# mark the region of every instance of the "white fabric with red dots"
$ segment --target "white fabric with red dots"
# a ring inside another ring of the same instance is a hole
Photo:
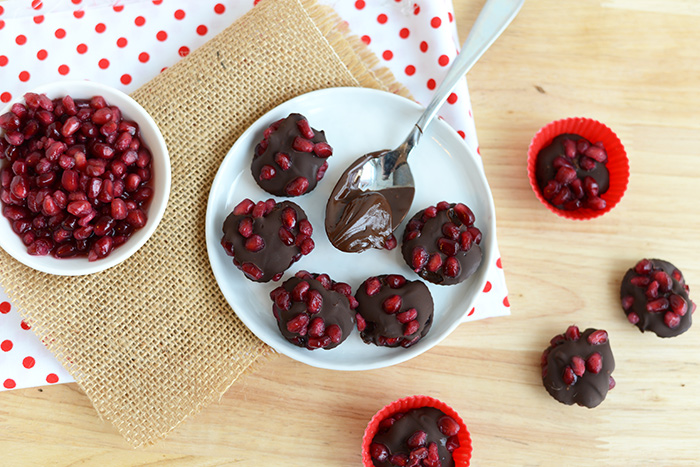
[[[63,79],[86,79],[100,82],[130,93],[210,39],[255,5],[255,0],[97,0],[0,0],[0,105],[42,84]],[[333,7],[348,24],[352,32],[361,38],[379,58],[408,89],[419,103],[427,104],[459,49],[451,0],[321,0]],[[0,286],[0,391],[74,381],[53,357],[21,317]],[[500,255],[476,304],[468,313],[467,320],[508,315],[510,308]],[[439,114],[446,121],[480,154],[466,81],[465,79],[449,97]]]

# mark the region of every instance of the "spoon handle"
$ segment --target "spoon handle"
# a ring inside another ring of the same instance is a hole
[[[416,124],[421,133],[423,132],[435,116],[438,110],[455,86],[483,54],[502,33],[518,13],[525,0],[487,0],[473,26],[460,51],[426,109]]]

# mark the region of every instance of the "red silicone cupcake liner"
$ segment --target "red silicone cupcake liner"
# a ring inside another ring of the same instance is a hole
[[[629,163],[626,152],[621,142],[615,133],[605,125],[593,119],[577,117],[558,120],[550,123],[539,130],[533,138],[528,149],[527,167],[530,184],[537,198],[552,212],[562,217],[577,220],[587,220],[601,216],[609,211],[620,202],[627,188],[630,173],[629,168]],[[608,156],[607,168],[610,176],[609,190],[600,197],[606,201],[606,208],[601,210],[595,210],[588,208],[582,208],[570,211],[558,209],[547,201],[543,196],[540,188],[537,183],[535,172],[536,159],[540,150],[550,144],[554,137],[565,133],[581,135],[592,143],[602,141]]]
[[[457,435],[461,446],[453,452],[453,456],[455,467],[469,467],[472,450],[472,445],[470,435],[465,423],[456,411],[444,403],[429,396],[418,395],[403,398],[395,401],[387,405],[376,413],[370,421],[364,433],[362,444],[362,459],[364,467],[375,467],[369,452],[369,447],[378,430],[379,423],[386,418],[398,412],[405,412],[412,409],[424,407],[432,407],[440,410],[447,415],[453,418],[460,425],[460,430]]]

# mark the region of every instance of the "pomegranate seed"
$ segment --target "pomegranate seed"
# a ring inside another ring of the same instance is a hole
[[[428,445],[428,456],[424,462],[424,466],[427,461],[432,464],[426,467],[441,467],[437,443],[431,441]]]
[[[312,349],[320,348],[324,348],[331,344],[331,340],[329,336],[322,336],[324,337],[316,338],[309,338],[307,345],[307,348]]]
[[[567,366],[564,370],[562,377],[562,379],[565,384],[569,386],[575,383],[577,378],[573,370],[570,366]]]
[[[61,134],[65,137],[73,135],[80,128],[81,124],[80,120],[74,116],[70,116],[63,124],[61,130]]]
[[[443,415],[438,421],[438,426],[441,433],[449,437],[457,435],[460,430],[460,426],[453,418],[446,415]]]
[[[252,210],[251,215],[255,218],[261,218],[264,216],[266,209],[266,204],[264,201],[260,201],[255,204],[255,205]]]
[[[284,171],[288,170],[291,166],[291,160],[290,158],[287,154],[279,152],[275,154],[274,159],[275,163]]]
[[[557,170],[561,168],[561,167],[565,167],[574,168],[572,161],[562,156],[557,156],[557,157],[553,159],[552,164],[553,168]]]
[[[424,247],[418,246],[413,249],[411,256],[412,260],[411,264],[414,271],[419,272],[427,263],[429,257],[427,252]]]
[[[445,237],[452,240],[458,240],[460,234],[460,230],[458,226],[451,222],[446,222],[442,227],[442,232]]]
[[[311,315],[317,313],[321,310],[323,303],[323,298],[320,292],[316,290],[312,289],[308,291],[306,300],[307,310]]]
[[[568,339],[572,341],[578,341],[580,337],[580,331],[578,327],[574,325],[570,325],[567,329],[565,333],[565,337]]]
[[[577,201],[581,199],[586,195],[584,190],[583,183],[580,179],[576,178],[572,181],[571,181],[569,186],[571,190],[574,197]]]
[[[307,239],[304,239],[300,246],[301,253],[305,256],[312,252],[315,247],[315,245],[314,241],[310,238],[305,238]]]
[[[674,294],[669,295],[669,302],[671,310],[679,316],[683,316],[687,313],[688,309],[688,305],[685,299],[683,299],[680,295]]]
[[[427,440],[427,432],[420,430],[416,431],[407,439],[406,444],[411,448],[417,448],[425,445]]]
[[[346,297],[351,295],[352,294],[352,290],[349,284],[340,282],[335,284],[332,287],[333,290],[346,296]]]
[[[283,226],[291,230],[296,226],[297,218],[297,214],[295,209],[291,207],[287,207],[282,210],[281,214],[281,218]]]
[[[397,245],[397,241],[396,237],[392,234],[386,238],[383,245],[383,247],[387,250],[393,250]]]
[[[319,338],[323,336],[325,332],[325,323],[323,319],[319,317],[317,317],[310,321],[308,332],[308,336],[315,338]]]
[[[555,175],[555,179],[559,182],[563,184],[570,184],[577,179],[577,175],[575,169],[568,167],[560,167]]]
[[[589,196],[586,201],[586,206],[592,209],[597,210],[601,210],[605,209],[607,204],[605,200],[599,197],[593,196]]]
[[[309,322],[309,316],[303,313],[300,313],[288,321],[286,325],[287,330],[292,333],[301,333],[302,329],[306,330]]]
[[[456,241],[444,238],[440,238],[437,242],[437,245],[440,251],[444,253],[449,256],[453,256],[456,255],[460,248],[458,243]]]
[[[653,279],[659,283],[659,287],[660,291],[665,293],[670,291],[672,287],[672,279],[670,275],[662,270],[653,272]]]
[[[335,324],[331,324],[333,325],[328,326],[326,330],[326,334],[330,337],[332,343],[339,343],[342,339],[342,332],[341,328],[337,325]]]
[[[87,214],[92,208],[91,204],[87,201],[74,201],[69,203],[67,207],[67,211],[72,214],[78,217],[81,217]],[[44,199],[46,203],[48,197]]]
[[[600,353],[596,352],[588,357],[586,361],[586,369],[590,372],[594,374],[598,374],[602,369],[602,357]]]
[[[85,240],[89,238],[92,234],[93,232],[93,227],[88,225],[89,226],[84,226],[77,229],[73,231],[73,237],[77,240]]]
[[[291,293],[291,298],[295,301],[301,302],[306,300],[307,294],[310,288],[310,284],[305,281],[301,281],[294,287]]]
[[[640,320],[640,319],[639,315],[635,312],[630,312],[627,316],[628,319],[630,323],[635,324],[637,324]]]
[[[671,311],[667,311],[664,315],[664,322],[668,327],[672,329],[678,327],[680,324],[681,320],[681,316]]]
[[[238,231],[243,237],[247,239],[247,238],[251,237],[253,229],[253,220],[249,217],[245,217],[239,221],[238,227]]]
[[[319,274],[316,278],[326,290],[330,290],[332,285],[332,282],[328,274],[322,273],[324,274]]]
[[[269,180],[273,178],[276,174],[276,170],[270,165],[264,165],[261,169],[261,171],[259,177],[262,180]]]
[[[332,147],[328,143],[324,142],[319,142],[314,145],[313,151],[316,156],[323,158],[326,158],[332,155]]]
[[[97,257],[96,259],[105,257],[109,255],[113,248],[113,238],[108,236],[104,236],[97,240],[94,245],[91,251],[95,253]]]
[[[409,456],[405,453],[400,453],[394,454],[389,457],[389,461],[392,465],[400,467],[404,467],[408,466],[409,458]]]
[[[596,165],[596,161],[590,158],[585,156],[581,156],[579,160],[579,164],[580,168],[586,171],[590,171],[594,169]]]
[[[417,219],[412,219],[407,225],[406,229],[407,231],[411,231],[422,230],[424,223],[421,221]]]
[[[471,234],[467,231],[461,233],[459,239],[459,245],[461,250],[465,251],[469,251],[472,245],[472,238]]]
[[[439,271],[443,264],[443,259],[439,253],[433,253],[430,257],[425,267],[427,271],[434,272]]]
[[[134,209],[136,210],[129,211],[125,220],[134,227],[137,228],[141,228],[146,225],[147,219],[145,213],[139,209]]]
[[[366,328],[366,322],[364,318],[358,313],[356,313],[355,318],[356,318],[357,326],[359,332],[363,332]]]
[[[0,116],[0,127],[7,132],[11,132],[15,131],[19,129],[21,124],[20,118],[13,112],[8,112]]]
[[[384,300],[382,307],[384,312],[388,314],[392,314],[396,313],[400,310],[402,303],[402,298],[398,295],[393,295]]]
[[[633,305],[634,303],[634,298],[635,297],[628,295],[622,298],[622,306],[625,311],[629,310]]]
[[[588,336],[587,340],[589,344],[594,345],[605,344],[608,340],[608,333],[604,330],[596,330]]]
[[[443,270],[445,276],[450,277],[457,277],[461,271],[461,266],[458,260],[454,256],[450,256],[445,260],[445,264]]]
[[[654,299],[658,297],[659,289],[659,282],[655,281],[652,281],[647,288],[645,292],[646,297],[649,299]]]
[[[240,268],[244,273],[247,277],[253,280],[258,280],[263,277],[263,271],[258,267],[255,264],[248,262],[241,264]]]
[[[611,390],[615,387],[616,383],[613,377],[610,374],[609,379],[609,390]]]
[[[265,247],[265,243],[263,239],[260,235],[255,234],[250,236],[245,243],[245,248],[252,252],[257,252],[261,250]]]
[[[576,149],[576,142],[573,142],[575,141],[568,139],[564,139],[563,144],[564,148],[566,157],[573,159],[576,155],[577,150]]]
[[[584,152],[585,156],[602,163],[606,162],[608,157],[606,152],[604,149],[594,145],[595,146],[591,146]]]
[[[278,230],[278,235],[283,244],[287,246],[290,246],[294,244],[295,240],[294,236],[290,231],[283,227],[280,227],[279,232]]]
[[[434,206],[430,206],[424,210],[423,214],[424,222],[428,220],[437,216],[437,208]]]
[[[378,443],[371,443],[370,446],[369,451],[372,458],[380,462],[383,462],[389,459],[389,452],[386,446],[382,444]]]
[[[101,107],[92,114],[91,120],[94,124],[99,125],[103,125],[112,120],[112,110],[108,107]]]
[[[549,180],[543,189],[543,195],[546,199],[550,201],[558,194],[561,189],[561,185],[557,180],[551,179],[553,180]]]
[[[658,313],[664,311],[668,309],[670,304],[668,298],[663,297],[648,301],[646,305],[646,310],[651,313]]]
[[[297,126],[302,136],[307,139],[312,139],[315,135],[308,122],[304,117],[296,121]]]
[[[27,251],[29,255],[36,256],[44,256],[49,254],[53,246],[52,242],[47,239],[42,238],[38,239],[28,246]]]
[[[285,192],[290,196],[299,196],[305,193],[309,186],[309,182],[307,178],[303,177],[298,177],[293,180],[289,182],[285,188]]]
[[[310,237],[313,233],[313,229],[311,223],[306,219],[302,219],[299,223],[299,232]]]
[[[403,276],[395,274],[391,274],[386,276],[385,280],[388,286],[395,289],[398,288],[402,287],[406,282],[406,280]]]
[[[416,319],[418,316],[417,310],[415,308],[411,308],[403,312],[397,314],[396,317],[399,322],[403,324],[405,324]]]
[[[95,224],[94,229],[95,234],[99,236],[104,236],[109,234],[112,230],[116,222],[115,219],[108,216],[101,216]]]
[[[642,275],[648,275],[652,270],[652,266],[653,268],[651,261],[647,259],[642,259],[636,264],[634,269],[637,274]]]
[[[408,336],[413,334],[417,332],[419,330],[420,326],[419,322],[416,320],[412,320],[404,325],[403,334],[404,336]]]
[[[29,193],[29,184],[28,179],[20,175],[16,175],[12,180],[10,187],[10,190],[13,196],[17,198],[23,199],[27,197]]]
[[[453,452],[458,448],[460,447],[460,443],[457,435],[449,437],[445,445],[447,450],[452,453]]]
[[[630,278],[630,283],[638,287],[642,287],[646,288],[651,282],[651,278],[644,276],[638,276]]]
[[[292,146],[293,149],[300,152],[310,153],[313,152],[314,146],[312,142],[307,139],[302,138],[297,136],[294,140]]]
[[[682,279],[683,279],[681,272],[677,269],[674,269],[674,270],[672,273],[673,278],[677,281],[682,283]]]
[[[234,207],[233,212],[234,215],[239,215],[250,214],[256,204],[252,200],[248,199],[244,199],[244,200]]]
[[[318,170],[316,174],[316,180],[319,181],[323,178],[328,168],[328,163],[326,160]]]
[[[379,292],[382,286],[380,280],[376,276],[365,281],[365,291],[368,296],[372,296]]]

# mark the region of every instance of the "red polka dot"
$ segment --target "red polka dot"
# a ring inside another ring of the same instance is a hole
[[[30,330],[31,328],[32,327],[28,324],[23,320],[22,320],[20,324],[20,327],[24,330]]]
[[[160,41],[164,41],[167,40],[168,35],[166,31],[161,30],[156,34],[156,38]]]
[[[126,38],[122,37],[117,40],[117,46],[121,48],[127,47],[128,41]]]
[[[434,79],[430,79],[427,81],[427,85],[428,89],[432,90],[435,89],[436,85],[436,83]]]
[[[144,17],[142,16],[137,16],[134,21],[135,25],[140,27],[144,25],[146,21]]]
[[[504,306],[509,307],[510,307],[510,304],[507,296],[506,296],[503,301]]]
[[[0,349],[5,352],[9,352],[13,347],[13,345],[12,341],[8,340],[4,340],[0,345]]]
[[[99,60],[98,64],[99,68],[103,69],[107,69],[109,67],[110,63],[108,59],[104,58],[100,60]]]
[[[98,23],[95,27],[95,31],[98,33],[103,33],[106,29],[106,25],[103,23]]]
[[[33,357],[29,356],[24,358],[22,363],[24,367],[28,369],[32,368],[35,364],[35,360]]]
[[[87,52],[88,48],[86,44],[82,43],[76,47],[76,49],[79,54],[83,54]]]
[[[355,5],[356,9],[360,10],[364,8],[365,6],[365,1],[363,0],[357,0],[355,3]]]
[[[146,52],[142,52],[139,56],[138,58],[140,62],[145,63],[149,61],[150,57],[148,53]]]
[[[476,151],[479,155],[481,155],[480,151],[480,147],[478,145]]]
[[[66,32],[64,29],[60,28],[58,28],[55,32],[55,37],[59,39],[61,39],[65,37],[66,36]]]
[[[0,55],[0,66],[3,66],[7,65],[8,61],[8,58],[4,55]],[[8,306],[8,310],[9,312],[9,303],[7,302],[3,302],[0,305],[1,306],[5,304],[7,304]],[[7,311],[3,311],[1,312],[6,313]]]
[[[49,384],[53,384],[58,382],[59,379],[57,375],[53,373],[51,373],[47,375],[46,380]]]
[[[43,4],[42,0],[32,0],[31,5],[33,9],[37,10],[42,8]]]
[[[196,30],[198,35],[202,36],[206,35],[208,31],[208,30],[207,26],[203,25],[199,25]]]
[[[388,20],[388,18],[386,14],[381,14],[377,16],[377,21],[381,24],[385,24]]]
[[[0,30],[4,28],[5,24],[4,20],[1,20],[0,18]]]
[[[407,28],[402,28],[399,33],[399,36],[404,39],[409,37],[410,33],[409,29]]]
[[[7,389],[11,389],[15,388],[16,384],[14,380],[12,379],[6,379],[3,384],[3,386]]]
[[[184,19],[185,15],[185,14],[184,10],[180,9],[179,9],[175,11],[174,16],[177,20],[181,20]]]
[[[448,12],[448,16],[449,22],[453,22],[453,14],[450,12]]]
[[[63,64],[58,67],[58,72],[59,74],[64,76],[67,75],[70,71],[70,69],[68,65]]]
[[[158,5],[162,4],[162,1],[164,0],[152,0],[152,2],[153,4]]]
[[[33,21],[37,24],[41,24],[44,20],[44,16],[42,15],[38,15],[33,17]]]
[[[0,101],[4,103],[6,103],[10,101],[12,97],[12,95],[8,92],[2,92],[4,93],[0,94]]]
[[[443,54],[438,59],[438,63],[440,66],[444,66],[448,65],[450,60],[448,56]]]
[[[440,27],[442,21],[441,20],[439,17],[433,17],[430,23],[433,28],[437,28]]]
[[[124,7],[123,5],[115,5],[114,4],[113,9],[115,12],[119,12],[123,11]]]
[[[457,132],[463,140],[464,139],[466,138],[465,132],[461,130],[458,130]]]
[[[447,101],[449,104],[453,104],[457,102],[458,98],[457,94],[453,93],[452,93],[448,96]]]
[[[499,259],[496,262],[496,266],[501,269],[502,269],[502,262],[501,258],[497,258]]]
[[[72,0],[72,3],[78,5],[76,4],[80,4],[82,0]]]
[[[16,37],[15,42],[19,45],[23,45],[26,43],[27,39],[27,37],[21,34]]]
[[[125,85],[127,85],[131,83],[132,79],[132,77],[128,74],[123,74],[120,78],[120,82]]]
[[[421,52],[427,52],[428,48],[428,44],[426,41],[422,41],[420,44],[420,48]]]
[[[215,5],[214,9],[215,13],[219,14],[223,14],[224,13],[226,9],[224,5],[220,3],[219,3]]]
[[[492,288],[492,283],[491,285],[490,281],[487,281],[483,290],[484,293],[489,292]]]
[[[414,9],[413,11],[414,15],[418,15],[420,12],[420,6],[418,4],[414,4]]]
[[[415,73],[416,70],[414,65],[408,65],[405,69],[405,71],[406,75],[411,76]]]
[[[189,47],[185,46],[183,46],[179,48],[178,52],[181,57],[184,57],[188,55],[190,51]]]
[[[0,4],[0,14],[1,16],[4,12],[4,9]]]
[[[467,316],[469,316],[473,315],[474,311],[475,313],[475,308],[473,307],[469,312]]]
[[[393,53],[391,50],[387,50],[382,53],[382,58],[383,56],[384,60],[391,60],[393,57]]]
[[[164,72],[168,67],[163,67],[160,71],[160,73]]]
[[[363,35],[361,38],[361,39],[365,44],[369,45],[371,43],[371,39],[370,36],[366,35]]]
[[[31,77],[29,72],[25,71],[23,71],[19,73],[19,80],[23,82],[27,82],[30,78]]]
[[[84,15],[84,10],[77,10],[73,12],[74,17],[78,19],[82,18]]]

